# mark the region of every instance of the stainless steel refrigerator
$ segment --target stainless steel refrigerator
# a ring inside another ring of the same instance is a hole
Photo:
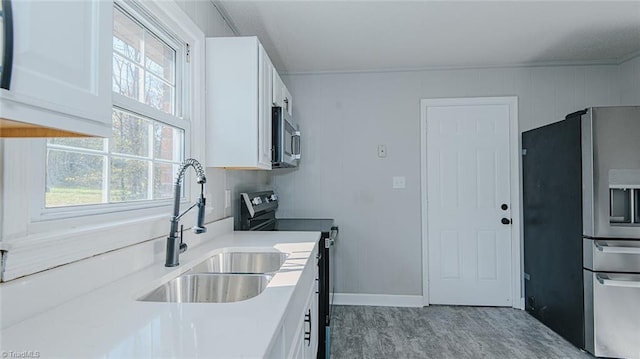
[[[597,356],[627,358],[640,358],[640,106],[595,107],[569,114],[564,120],[523,133],[523,162],[524,270],[526,309],[529,313],[574,344]]]

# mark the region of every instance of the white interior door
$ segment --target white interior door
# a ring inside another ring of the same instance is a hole
[[[511,209],[510,104],[466,104],[426,105],[427,138],[427,191],[428,299],[431,304],[511,306],[512,260]]]

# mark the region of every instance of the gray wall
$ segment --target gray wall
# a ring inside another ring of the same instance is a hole
[[[271,187],[271,173],[267,171],[227,170],[212,168],[206,168],[207,182],[206,188],[208,201],[212,201],[214,208],[213,213],[207,214],[207,220],[211,221],[230,216],[238,216],[239,192],[260,190]],[[211,1],[205,0],[190,1],[176,0],[178,4],[183,10],[202,30],[206,37],[227,36],[234,36],[232,31],[213,5]],[[232,207],[224,209],[224,189],[232,190]],[[213,120],[208,118],[207,121]]]
[[[547,67],[447,70],[408,72],[292,75],[284,77],[294,99],[294,115],[303,131],[302,148],[304,158],[298,170],[274,173],[275,188],[283,194],[279,216],[331,217],[336,219],[341,229],[336,258],[337,272],[337,292],[402,295],[422,295],[422,281],[420,194],[420,98],[499,96],[515,95],[519,97],[519,124],[522,131],[560,120],[568,113],[588,106],[617,105],[621,100],[618,66],[562,66]],[[392,189],[392,176],[406,176],[406,189]],[[387,144],[388,156],[382,159],[377,157],[377,144]],[[637,84],[629,84],[637,90]]]
[[[640,105],[640,55],[620,65],[618,73],[619,77],[621,105]]]

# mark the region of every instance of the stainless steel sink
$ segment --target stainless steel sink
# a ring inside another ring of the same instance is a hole
[[[213,256],[195,266],[191,269],[191,273],[273,273],[278,271],[287,258],[287,254],[279,252],[224,252]]]
[[[271,278],[271,275],[241,274],[185,274],[170,281],[138,299],[140,301],[163,302],[194,303],[223,303],[243,301],[256,296],[263,292]]]

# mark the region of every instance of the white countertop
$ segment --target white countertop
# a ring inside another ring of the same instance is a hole
[[[164,268],[164,261],[157,261],[151,266],[74,299],[39,315],[14,325],[2,331],[0,341],[2,351],[18,353],[26,351],[37,352],[40,358],[86,358],[90,357],[119,358],[131,357],[138,358],[176,357],[183,358],[256,358],[265,356],[278,329],[299,278],[308,261],[319,239],[319,232],[234,232],[213,239],[180,255],[180,267]],[[136,299],[222,249],[244,250],[274,248],[289,255],[280,272],[276,273],[264,291],[254,298],[234,303],[175,303],[141,302]]]

